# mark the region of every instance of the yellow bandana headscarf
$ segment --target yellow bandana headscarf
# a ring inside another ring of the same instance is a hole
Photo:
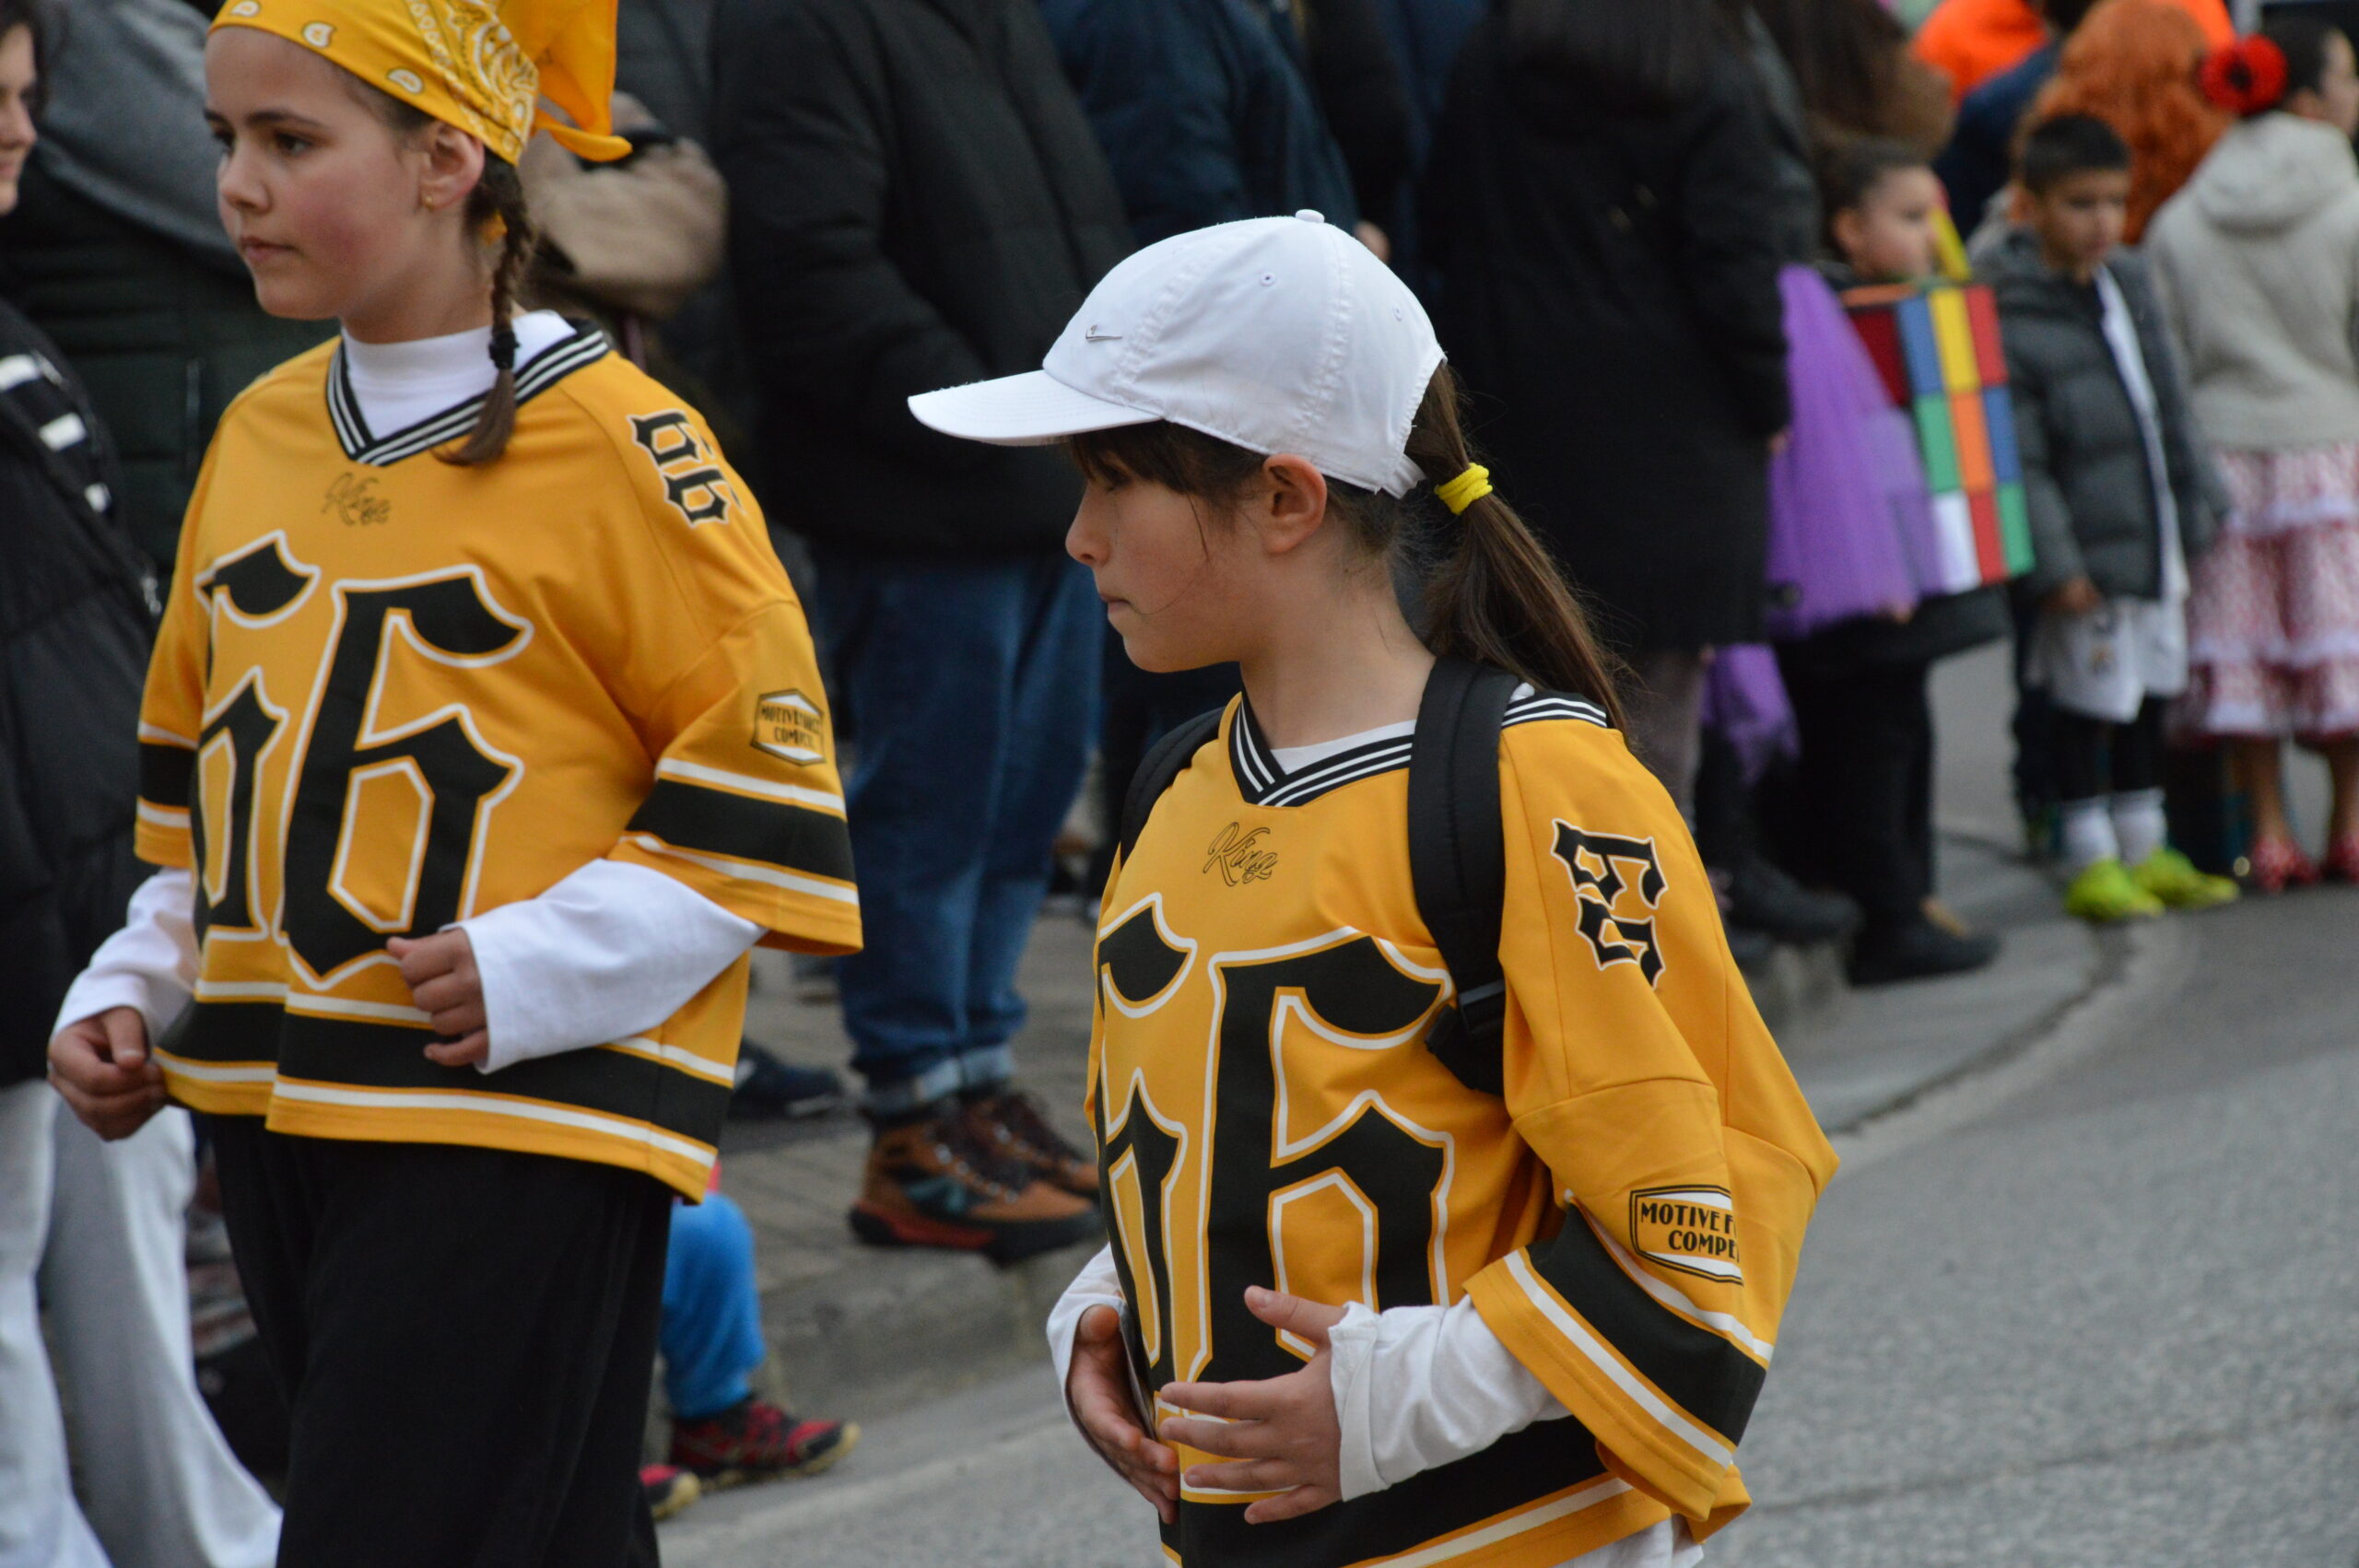
[[[228,0],[213,25],[256,28],[308,47],[371,86],[482,140],[489,151],[513,164],[535,128],[546,128],[560,143],[585,158],[603,162],[626,156],[629,144],[610,133],[616,49],[616,0]],[[571,118],[569,124],[539,108],[544,96]]]

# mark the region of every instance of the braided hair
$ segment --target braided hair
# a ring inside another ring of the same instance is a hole
[[[490,280],[492,325],[489,352],[496,376],[473,428],[457,446],[436,451],[438,460],[455,465],[474,467],[501,457],[512,434],[517,404],[515,369],[518,344],[513,323],[537,248],[539,235],[532,221],[518,168],[487,150],[482,174],[466,199],[464,216],[469,232],[499,244]],[[440,122],[417,108],[353,77],[351,85],[398,136],[420,135]]]
[[[517,405],[515,369],[518,343],[512,321],[537,248],[537,235],[528,213],[517,167],[487,153],[483,176],[469,194],[464,216],[472,232],[499,235],[499,253],[494,264],[491,289],[492,327],[489,352],[496,376],[473,428],[458,447],[436,451],[437,459],[455,465],[475,466],[502,456],[512,432]]]

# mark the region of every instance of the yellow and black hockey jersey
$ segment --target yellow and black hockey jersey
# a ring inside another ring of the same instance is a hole
[[[733,1079],[748,969],[743,959],[649,1034],[482,1073],[434,1065],[421,1052],[431,1036],[384,944],[543,891],[604,856],[668,874],[767,930],[766,942],[829,954],[857,949],[861,928],[828,720],[804,619],[757,511],[699,418],[585,328],[525,366],[507,455],[483,467],[450,466],[431,454],[472,427],[475,403],[390,435],[367,429],[333,343],[288,363],[251,387],[224,415],[194,494],[143,708],[138,848],[154,864],[194,869],[201,957],[194,1007],[158,1046],[173,1096],[207,1112],[266,1115],[274,1129],[317,1137],[483,1144],[642,1168],[693,1197],[704,1190]]]
[[[1680,1512],[1704,1535],[1746,1505],[1732,1453],[1766,1371],[1807,1220],[1836,1162],[1728,954],[1713,892],[1674,806],[1592,704],[1543,693],[1509,706],[1499,766],[1506,844],[1504,1097],[1468,1089],[1424,1045],[1450,982],[1414,899],[1406,833],[1408,739],[1380,740],[1285,775],[1241,700],[1160,800],[1104,903],[1089,1099],[1117,1257],[1150,1383],[1262,1379],[1295,1370],[1310,1351],[1255,1320],[1241,1295],[1255,1282],[1332,1305],[1450,1305],[1470,1293],[1486,1324],[1571,1412],[1389,1490],[1285,1523],[1246,1526],[1240,1495],[1186,1490],[1166,1550],[1194,1568],[1402,1563],[1549,1568]]]

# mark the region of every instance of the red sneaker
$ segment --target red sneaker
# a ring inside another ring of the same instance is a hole
[[[651,1515],[658,1521],[676,1515],[701,1496],[701,1485],[697,1476],[674,1465],[655,1464],[642,1467],[640,1472],[640,1482]]]
[[[2315,884],[2319,879],[2319,870],[2297,844],[2290,839],[2269,837],[2255,840],[2248,852],[2249,880],[2252,885],[2264,894],[2276,895],[2290,887]]]
[[[2334,840],[2323,868],[2323,875],[2329,880],[2349,883],[2359,883],[2359,834],[2346,834]]]
[[[710,1490],[783,1476],[814,1476],[828,1469],[853,1451],[861,1434],[856,1423],[798,1418],[759,1398],[751,1398],[718,1415],[696,1422],[675,1422],[670,1463],[693,1473]]]

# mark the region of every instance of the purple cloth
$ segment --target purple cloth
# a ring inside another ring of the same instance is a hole
[[[1771,462],[1766,577],[1771,603],[1766,625],[1773,640],[1793,640],[1852,617],[1903,612],[1917,603],[1924,579],[1903,545],[1900,506],[1926,490],[1920,463],[1903,424],[1896,424],[1881,380],[1835,293],[1815,271],[1797,264],[1780,273],[1794,415],[1790,439]]]
[[[1730,645],[1718,649],[1706,675],[1701,710],[1702,725],[1728,739],[1738,754],[1747,786],[1756,783],[1773,758],[1780,755],[1790,758],[1799,755],[1798,729],[1773,651],[1764,644]]]

